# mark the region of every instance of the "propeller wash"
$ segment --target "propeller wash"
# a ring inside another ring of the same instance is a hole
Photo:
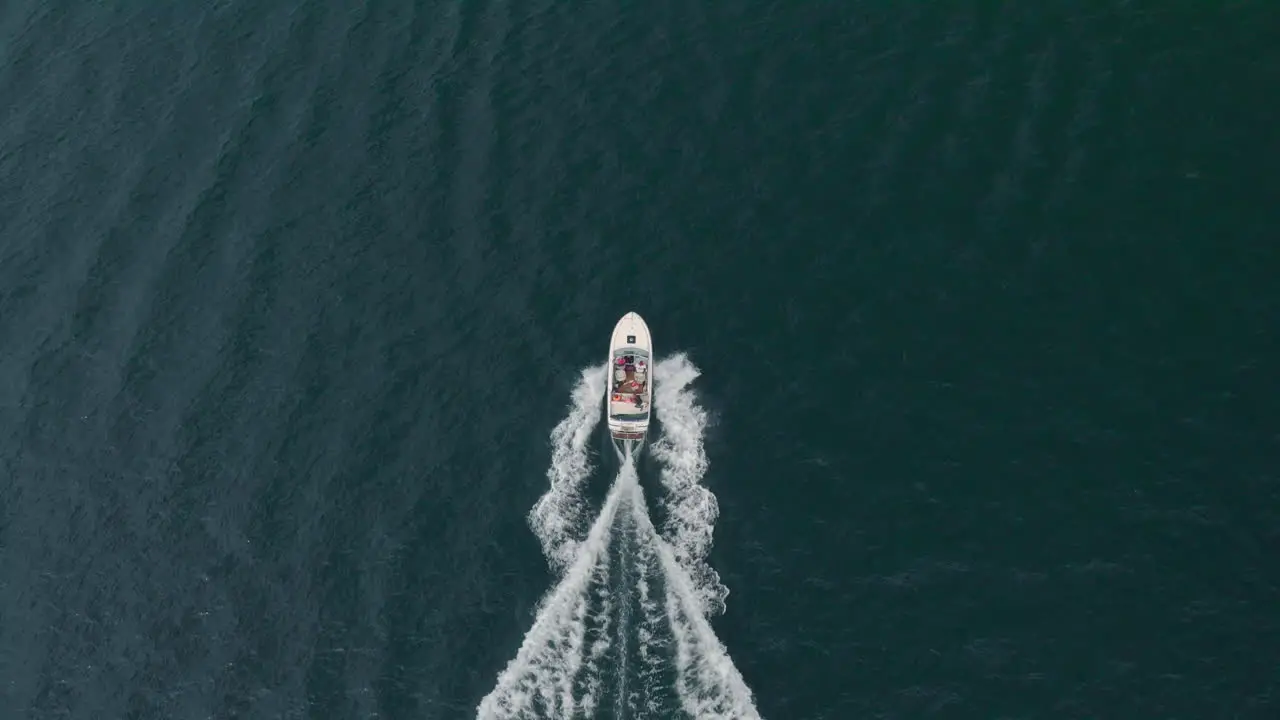
[[[607,367],[585,368],[575,388],[570,413],[553,431],[549,488],[530,512],[530,523],[560,581],[541,600],[533,624],[516,655],[498,677],[495,688],[479,703],[478,719],[593,718],[598,712],[619,718],[759,719],[752,695],[707,619],[723,610],[727,591],[706,561],[718,508],[714,496],[699,483],[708,466],[702,444],[707,419],[689,386],[700,372],[682,353],[661,360],[654,369],[654,408],[663,432],[651,449],[660,466],[661,506],[666,517],[660,530],[650,519],[632,457],[620,455],[621,467],[595,520],[588,525],[583,489],[592,471],[588,446],[600,418]]]

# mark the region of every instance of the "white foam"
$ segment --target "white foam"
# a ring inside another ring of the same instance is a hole
[[[599,659],[608,647],[597,644],[588,656],[585,669],[583,654],[592,584],[606,585],[608,577],[608,549],[612,536],[610,531],[627,484],[620,481],[614,484],[599,515],[559,584],[541,600],[532,627],[514,658],[499,676],[494,690],[484,698],[478,709],[478,718],[573,717],[580,711],[590,717],[598,696]],[[589,691],[580,698],[573,692],[573,681],[583,670],[587,670]],[[606,618],[611,614],[611,597],[603,592],[603,604],[595,616]]]
[[[671,546],[658,536],[644,507],[642,491],[638,483],[632,483],[631,491],[633,498],[628,505],[632,508],[640,545],[654,548],[665,585],[665,606],[667,619],[675,641],[676,692],[683,710],[699,720],[748,720],[760,718],[751,692],[703,613],[699,592],[692,579],[677,560]]]
[[[708,460],[702,445],[707,423],[707,414],[696,402],[696,395],[689,386],[701,373],[681,352],[659,361],[655,369],[655,412],[661,424],[662,434],[652,447],[652,452],[662,465],[661,481],[665,494],[662,500],[667,516],[663,524],[662,535],[670,544],[675,559],[690,577],[699,611],[707,615],[722,613],[728,592],[715,571],[706,562],[719,509],[715,496],[700,483],[708,468]]]
[[[576,557],[584,528],[585,505],[582,496],[584,482],[591,472],[589,441],[601,417],[607,368],[602,364],[583,369],[573,391],[569,414],[553,430],[551,436],[552,456],[547,475],[551,486],[530,511],[528,520],[554,570],[561,573]]]

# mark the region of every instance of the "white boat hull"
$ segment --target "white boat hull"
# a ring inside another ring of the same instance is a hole
[[[645,441],[652,416],[652,370],[654,365],[652,340],[647,324],[636,312],[629,312],[618,321],[612,333],[608,358],[608,377],[605,401],[609,432],[616,446],[624,453],[630,455],[640,448]]]

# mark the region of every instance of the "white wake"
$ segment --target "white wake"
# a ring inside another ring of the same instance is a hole
[[[540,602],[533,625],[516,654],[478,708],[477,718],[591,718],[603,704],[617,717],[759,718],[751,692],[711,627],[707,616],[722,611],[727,592],[706,560],[718,511],[714,496],[699,483],[709,466],[702,444],[707,420],[689,385],[700,373],[682,353],[660,361],[654,369],[655,410],[662,434],[650,449],[660,464],[660,501],[667,517],[660,532],[650,519],[633,460],[625,457],[595,521],[586,527],[587,510],[582,490],[592,471],[588,446],[602,411],[606,367],[585,368],[574,390],[569,414],[553,431],[549,489],[530,512],[530,523],[560,581]]]
[[[582,495],[582,488],[591,471],[588,444],[593,431],[601,418],[607,367],[603,364],[583,369],[573,392],[569,415],[552,430],[552,458],[547,474],[550,484],[549,490],[541,497],[530,512],[529,522],[542,545],[543,551],[557,572],[562,571],[578,556],[579,535],[583,530],[585,507]]]
[[[703,448],[703,439],[707,423],[707,413],[696,404],[694,395],[688,387],[701,373],[681,354],[657,365],[663,381],[655,385],[655,408],[662,424],[662,435],[652,447],[653,454],[662,463],[661,482],[664,493],[662,504],[668,515],[662,533],[673,551],[675,559],[692,579],[695,600],[704,615],[723,613],[728,590],[720,583],[718,574],[705,562],[719,510],[715,496],[700,483],[708,467],[708,460]]]

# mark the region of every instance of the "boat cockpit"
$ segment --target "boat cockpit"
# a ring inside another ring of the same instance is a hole
[[[615,352],[610,369],[611,383],[611,414],[615,419],[626,420],[638,420],[647,418],[649,402],[649,379],[648,354],[635,348],[625,348]]]

